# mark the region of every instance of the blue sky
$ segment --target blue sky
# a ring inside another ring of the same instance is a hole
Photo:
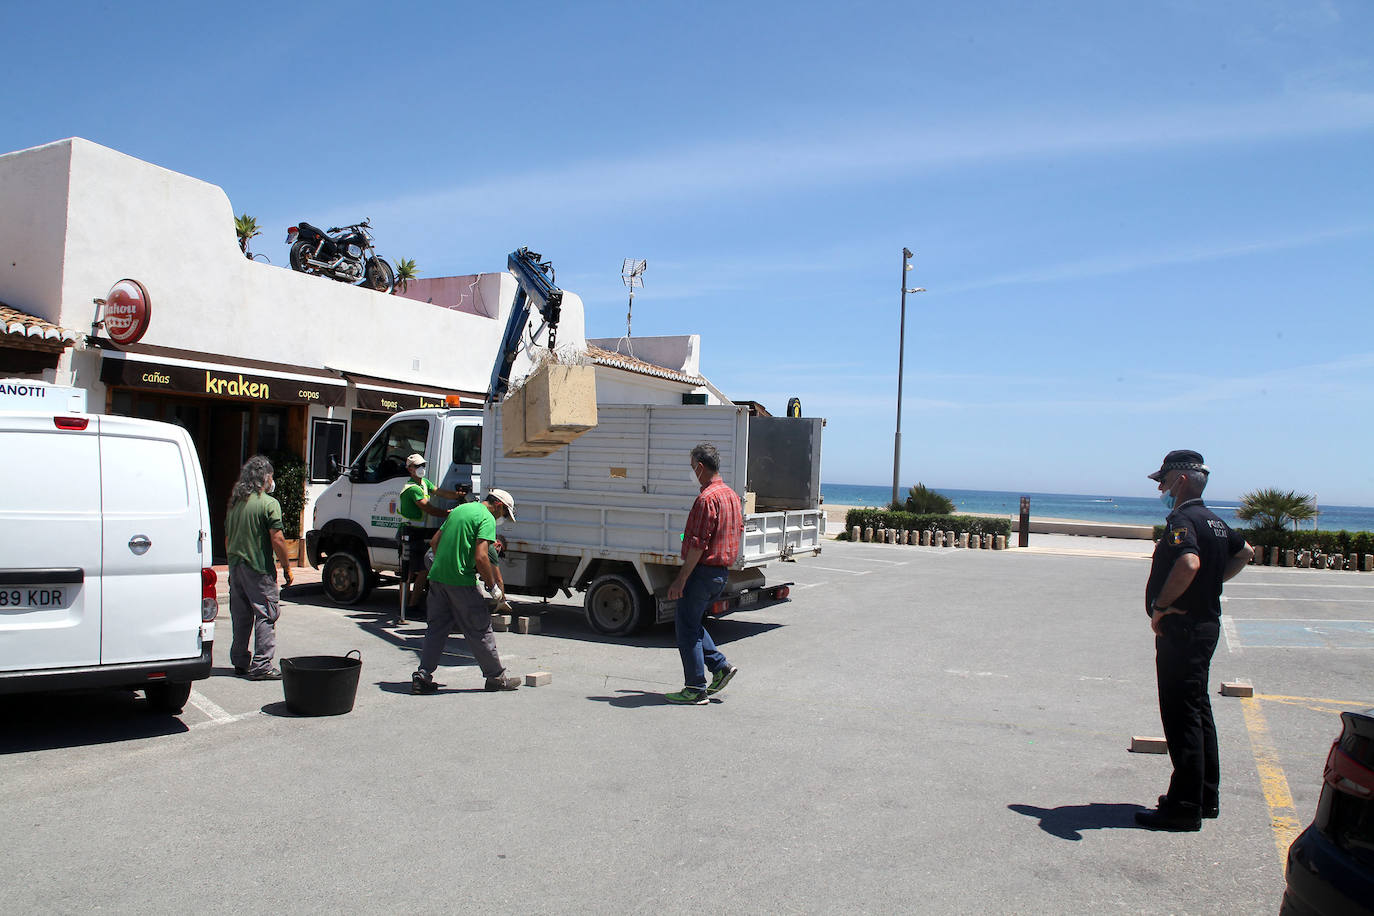
[[[1317,494],[1322,503],[1374,505],[1374,308],[1374,7],[1362,0],[1127,2],[503,4],[155,4],[14,5],[2,147],[5,151],[76,135],[217,184],[267,228],[255,247],[284,264],[283,228],[301,219],[329,224],[371,217],[383,256],[415,258],[425,277],[503,269],[507,251],[526,244],[555,261],[560,284],[585,298],[589,336],[624,333],[623,258],[649,260],[633,323],[636,335],[701,333],[704,373],[732,397],[757,399],[779,414],[794,394],[808,415],[826,416],[825,481],[891,484],[901,247],[915,251],[907,316],[901,481],[941,487],[1150,495],[1146,474],[1168,448],[1197,448],[1210,460],[1217,497],[1269,485]]]

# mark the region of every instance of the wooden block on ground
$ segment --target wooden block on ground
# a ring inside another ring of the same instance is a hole
[[[1236,682],[1223,682],[1221,686],[1221,696],[1247,698],[1254,696],[1254,689],[1252,685]]]
[[[534,672],[525,675],[525,686],[530,687],[534,687],[545,686],[551,683],[551,673],[547,672]]]
[[[1167,753],[1167,744],[1165,738],[1159,737],[1132,736],[1130,751],[1136,753],[1142,753],[1163,754]]]

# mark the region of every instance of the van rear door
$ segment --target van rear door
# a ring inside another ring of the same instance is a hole
[[[0,491],[0,670],[12,671],[91,666],[100,662],[101,616],[101,492],[97,417],[55,418],[51,415],[0,414],[0,453],[5,454],[10,480]]]
[[[202,537],[201,486],[193,475],[200,474],[192,443],[184,430],[159,424],[155,427],[122,417],[104,417],[102,428],[100,462],[104,485],[104,596],[100,661],[104,664],[189,658],[200,655]]]

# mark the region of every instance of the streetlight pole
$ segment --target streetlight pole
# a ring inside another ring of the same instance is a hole
[[[906,283],[907,272],[913,269],[909,261],[914,255],[909,249],[903,247],[903,264],[901,280],[901,304],[899,334],[899,372],[898,376],[896,428],[894,442],[894,457],[892,495],[892,504],[896,504],[898,500],[900,471],[901,439],[902,396],[904,363],[904,346],[905,302],[907,294],[926,291],[922,288],[907,288]]]

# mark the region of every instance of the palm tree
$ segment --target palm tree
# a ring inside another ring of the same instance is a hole
[[[413,259],[400,258],[396,265],[395,282],[391,291],[394,296],[398,291],[403,292],[407,289],[409,280],[418,278],[418,269],[416,263]]]
[[[261,231],[255,218],[245,213],[234,218],[236,232],[241,250],[248,256],[248,243],[250,239],[259,235]]]
[[[1279,531],[1287,529],[1290,525],[1295,529],[1298,522],[1315,518],[1319,513],[1312,496],[1297,493],[1291,490],[1286,492],[1270,487],[1244,494],[1236,511],[1237,517],[1242,520],[1255,522],[1255,528]]]
[[[929,489],[919,482],[914,486],[910,488],[904,507],[893,507],[920,514],[951,514],[955,507],[952,501],[944,495]]]

